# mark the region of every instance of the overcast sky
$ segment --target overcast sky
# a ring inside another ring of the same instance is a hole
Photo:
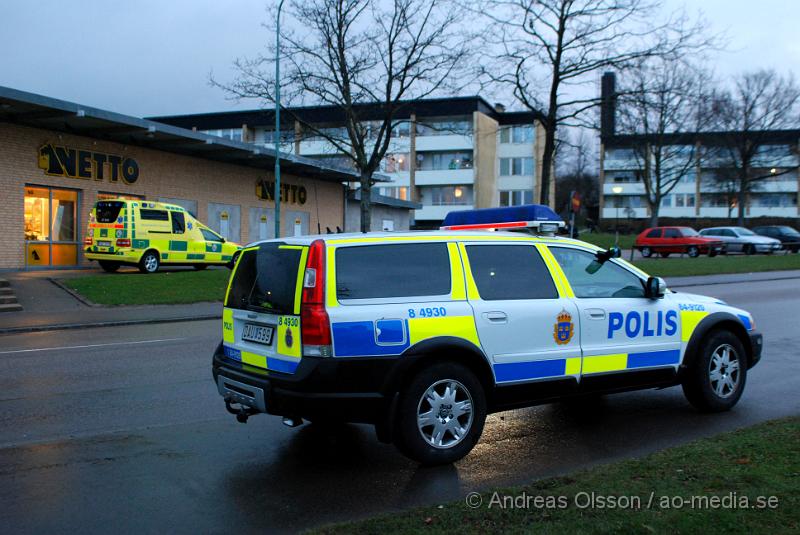
[[[0,85],[11,87],[114,111],[140,116],[206,112],[259,107],[258,102],[231,102],[222,91],[207,84],[210,71],[223,80],[232,78],[231,61],[237,56],[254,55],[271,36],[261,25],[266,16],[265,0],[143,0],[116,1],[104,0],[3,0],[0,13]],[[755,4],[750,0],[665,0],[666,5],[675,9],[685,4],[692,11],[701,10],[717,31],[725,31],[729,38],[729,51],[715,56],[712,67],[720,75],[728,75],[741,70],[771,67],[800,74],[800,40],[797,35],[797,26],[800,21],[800,0],[760,0]]]

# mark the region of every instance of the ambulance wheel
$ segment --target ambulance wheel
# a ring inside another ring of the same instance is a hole
[[[193,264],[193,268],[196,270],[200,271],[205,269],[209,266],[206,264]]]
[[[652,253],[650,247],[642,247],[640,251],[642,257],[647,258],[651,257]]]
[[[98,261],[100,266],[105,272],[112,273],[117,272],[121,265],[119,262],[101,260]]]
[[[684,393],[689,402],[697,409],[704,412],[720,412],[729,410],[737,403],[745,387],[747,372],[746,354],[742,343],[737,336],[728,331],[720,330],[711,333],[703,342],[682,383]]]
[[[140,260],[139,265],[139,270],[143,273],[155,273],[158,269],[160,265],[159,255],[156,251],[150,250],[144,253]]]
[[[694,246],[689,246],[687,249],[687,253],[690,258],[697,258],[699,255],[699,251],[698,247]]]
[[[482,384],[468,368],[453,362],[439,362],[420,370],[399,394],[396,446],[408,457],[425,465],[449,464],[462,458],[470,452],[480,438],[486,418],[486,402]]]

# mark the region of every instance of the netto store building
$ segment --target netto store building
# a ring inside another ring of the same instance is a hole
[[[96,200],[115,196],[179,204],[229,240],[242,243],[274,237],[274,173],[275,154],[272,150],[135,117],[123,115],[0,86],[0,228],[0,269],[51,268],[89,265],[82,252],[88,214]],[[346,193],[343,183],[357,179],[353,173],[293,155],[281,155],[281,234],[285,236],[314,233],[344,228]]]

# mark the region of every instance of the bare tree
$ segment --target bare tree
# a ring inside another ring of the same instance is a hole
[[[586,113],[599,103],[599,98],[582,96],[578,86],[595,84],[598,71],[623,68],[642,58],[679,54],[709,45],[712,41],[702,22],[691,24],[685,16],[679,14],[657,23],[657,3],[646,0],[485,0],[473,4],[473,8],[488,17],[492,26],[485,34],[493,65],[486,68],[486,75],[493,82],[511,87],[516,98],[528,109],[542,111],[545,134],[544,152],[541,164],[541,203],[547,203],[558,130],[562,126],[583,124]]]
[[[379,169],[389,147],[393,129],[401,123],[398,115],[409,100],[422,98],[453,87],[459,70],[469,66],[470,42],[459,25],[460,11],[451,8],[446,0],[288,0],[288,18],[281,26],[281,90],[284,96],[280,105],[310,104],[334,106],[340,113],[342,128],[329,128],[287,108],[288,115],[300,123],[304,131],[323,139],[349,158],[360,175],[361,199],[361,231],[370,231],[370,203],[374,172]],[[260,99],[274,105],[274,70],[275,52],[272,48],[272,55],[261,55],[251,59],[239,59],[234,63],[239,75],[233,83],[220,85],[237,97]],[[378,113],[364,118],[364,104],[369,104]]]
[[[571,192],[575,191],[579,193],[582,205],[582,209],[588,217],[590,211],[599,205],[599,194],[598,165],[596,151],[592,148],[590,139],[585,129],[580,129],[571,136],[568,142],[565,140],[559,143],[558,158],[558,171],[556,183],[556,209],[563,214],[568,214],[571,209]]]
[[[710,77],[706,72],[691,65],[679,58],[658,57],[645,59],[635,68],[628,71],[627,86],[621,91],[619,125],[622,132],[633,136],[634,142],[631,147],[638,168],[643,171],[642,175],[646,201],[650,211],[651,226],[657,226],[661,202],[683,179],[695,177],[698,165],[702,165],[703,152],[698,145],[694,133],[708,128],[709,118],[703,111],[709,95]]]
[[[792,75],[782,76],[773,70],[760,70],[741,74],[734,79],[732,88],[718,93],[713,100],[710,110],[713,116],[715,130],[720,130],[713,138],[711,150],[718,170],[712,179],[722,191],[730,190],[731,183],[735,184],[738,225],[743,225],[747,198],[764,180],[790,171],[779,171],[783,148],[774,144],[772,131],[797,127],[800,122],[800,88]],[[728,174],[720,170],[728,169]]]

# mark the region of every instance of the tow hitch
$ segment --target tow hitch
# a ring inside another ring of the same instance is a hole
[[[238,408],[234,407],[230,399],[225,398],[225,402],[226,410],[230,413],[236,416],[237,421],[241,423],[247,423],[249,417],[256,414],[259,414],[260,411],[244,405],[238,404]]]

